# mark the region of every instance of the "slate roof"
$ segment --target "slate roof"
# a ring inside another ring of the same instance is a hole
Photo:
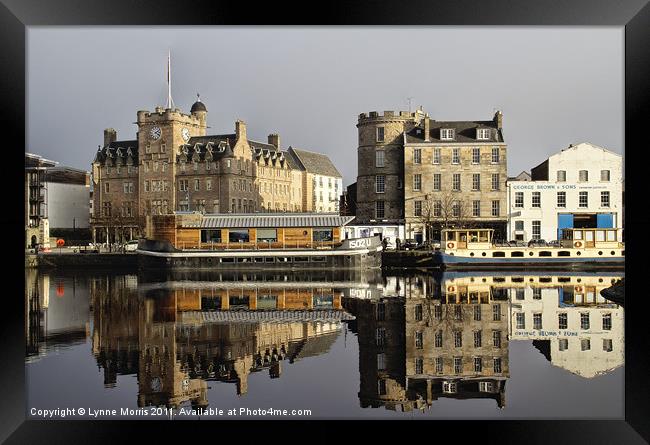
[[[127,161],[130,157],[133,165],[137,165],[139,152],[138,149],[138,140],[125,140],[123,141],[114,141],[98,150],[94,162],[99,162],[103,164],[107,159],[111,159],[114,165],[119,158],[123,162],[123,165],[127,165]]]
[[[206,157],[215,160],[222,157],[233,154],[231,148],[231,141],[234,145],[234,134],[225,135],[196,136],[189,139],[187,144],[183,144],[179,155],[177,155],[177,160],[184,156],[187,161],[197,160],[198,161],[205,161]]]
[[[310,173],[326,176],[337,177],[341,178],[342,176],[327,155],[323,154],[295,148],[290,146],[288,152],[294,157],[297,164],[304,170]]]
[[[430,141],[427,143],[477,143],[504,142],[502,130],[498,129],[494,121],[440,121],[430,120]],[[420,126],[416,127],[405,134],[405,143],[424,143],[424,134],[423,130],[424,124]],[[441,140],[440,136],[442,128],[446,129],[450,128],[455,130],[455,136],[454,140]],[[476,128],[486,128],[491,129],[490,134],[490,138],[486,140],[480,140],[476,138],[477,135]]]
[[[246,214],[204,215],[199,222],[192,222],[188,221],[183,223],[183,227],[202,228],[272,228],[295,227],[341,227],[349,223],[354,218],[351,216],[340,216],[334,213],[304,214]]]

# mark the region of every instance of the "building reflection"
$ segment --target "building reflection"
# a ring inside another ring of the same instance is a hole
[[[350,326],[359,337],[360,407],[382,407],[397,411],[426,410],[439,398],[472,399],[493,399],[498,408],[506,407],[506,382],[510,376],[508,350],[510,341],[533,340],[533,344],[552,364],[584,377],[590,377],[609,372],[623,364],[623,308],[602,298],[599,292],[622,277],[611,275],[575,274],[570,275],[440,273],[425,275],[421,274],[393,277],[386,288],[373,287],[343,298],[343,307],[357,318]]]
[[[93,337],[93,350],[99,366],[104,369],[105,386],[115,385],[119,374],[138,374],[138,406],[161,405],[175,407],[188,403],[195,407],[208,406],[207,390],[209,381],[232,383],[238,395],[247,394],[249,374],[268,371],[269,378],[281,378],[282,367],[298,360],[326,353],[339,335],[342,321],[352,318],[341,308],[341,292],[324,282],[307,284],[277,280],[256,283],[240,276],[238,281],[180,281],[164,282],[144,280],[136,289],[124,289],[120,292],[111,291],[111,285],[97,287],[94,293],[95,318]]]

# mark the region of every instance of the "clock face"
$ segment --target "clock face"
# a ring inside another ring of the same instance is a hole
[[[152,127],[149,134],[151,139],[156,140],[160,138],[161,136],[161,131],[160,127],[156,126]]]
[[[183,390],[187,390],[189,387],[189,383],[190,385],[189,378],[188,380],[187,378],[182,380],[182,386]]]
[[[190,134],[189,129],[185,128],[182,128],[181,133],[183,139],[186,143],[190,138]]]
[[[151,387],[152,391],[157,392],[161,390],[161,383],[160,378],[156,377],[154,377],[151,381]]]

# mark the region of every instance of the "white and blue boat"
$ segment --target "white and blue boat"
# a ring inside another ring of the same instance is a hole
[[[440,249],[433,252],[433,263],[447,269],[492,269],[511,268],[524,269],[528,268],[560,270],[594,268],[602,269],[609,268],[624,268],[625,250],[621,229],[601,228],[572,228],[562,230],[562,237],[557,243],[540,245],[533,243],[528,244],[512,242],[494,242],[492,229],[443,229]]]

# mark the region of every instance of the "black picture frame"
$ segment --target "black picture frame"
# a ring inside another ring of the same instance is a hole
[[[3,237],[10,242],[4,250],[8,260],[5,279],[17,288],[4,294],[2,343],[3,360],[0,368],[3,410],[0,419],[0,439],[12,443],[79,443],[129,440],[136,428],[146,434],[140,440],[149,440],[152,434],[169,438],[176,432],[186,439],[208,432],[214,441],[222,430],[211,422],[187,423],[156,421],[134,422],[104,421],[26,421],[25,380],[24,302],[19,279],[13,279],[12,268],[19,277],[21,266],[12,256],[21,257],[23,234],[22,193],[10,193],[24,178],[18,166],[25,148],[25,75],[26,26],[166,25],[309,24],[398,26],[403,25],[608,26],[625,27],[625,103],[626,237],[630,244],[627,249],[626,282],[629,297],[625,307],[625,418],[620,420],[482,421],[423,421],[417,426],[428,433],[422,438],[439,439],[445,431],[452,433],[452,441],[477,439],[504,443],[643,443],[650,440],[648,397],[649,362],[647,325],[642,308],[644,295],[640,272],[647,270],[643,257],[643,235],[650,226],[645,204],[647,185],[641,181],[650,158],[645,117],[649,105],[650,53],[650,7],[645,0],[612,1],[608,0],[532,1],[488,0],[478,2],[466,0],[392,2],[368,1],[314,4],[298,3],[253,3],[196,0],[192,2],[125,0],[102,1],[96,0],[1,0],[0,19],[2,118],[5,146],[2,154],[10,159],[3,169],[3,180],[6,197],[17,200],[6,204],[2,218]],[[295,422],[278,430],[266,422],[254,421],[241,428],[229,421],[227,429],[245,439],[250,425],[260,426],[271,436],[298,439],[303,431],[307,440],[316,435],[338,439],[339,431],[311,422]],[[389,429],[367,424],[380,434]]]

